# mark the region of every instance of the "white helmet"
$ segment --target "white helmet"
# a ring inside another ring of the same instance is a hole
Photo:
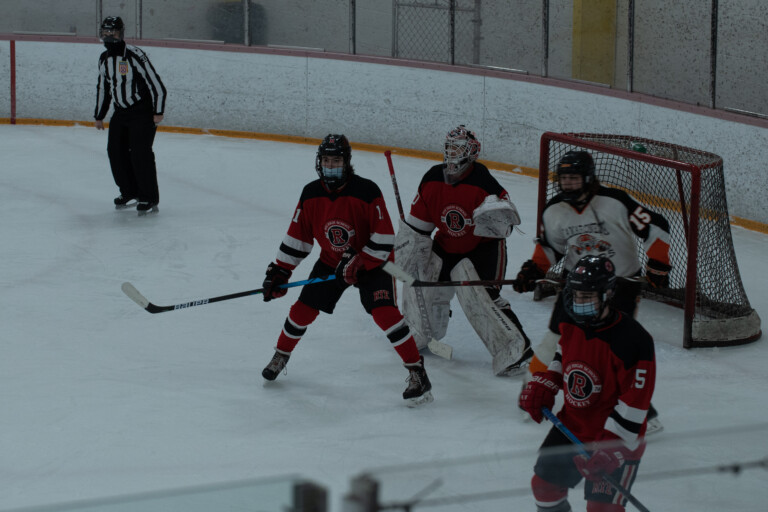
[[[450,131],[446,136],[444,156],[444,176],[446,183],[454,183],[462,179],[465,173],[470,166],[478,157],[480,152],[481,146],[480,142],[472,131],[466,129],[465,125],[461,125]]]

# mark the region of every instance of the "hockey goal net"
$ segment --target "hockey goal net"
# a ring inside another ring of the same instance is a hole
[[[644,289],[644,297],[682,307],[684,311],[683,344],[684,348],[738,345],[757,340],[761,334],[760,318],[751,307],[740,276],[731,235],[722,158],[714,154],[690,148],[643,138],[621,135],[547,132],[541,137],[537,233],[541,233],[541,218],[545,202],[557,194],[556,167],[562,156],[569,150],[586,150],[593,156],[599,181],[604,185],[624,190],[640,203],[665,216],[670,226],[670,262],[672,266],[669,289]],[[557,279],[563,271],[561,263],[551,269],[548,277]],[[638,256],[644,269],[646,256],[638,239]]]

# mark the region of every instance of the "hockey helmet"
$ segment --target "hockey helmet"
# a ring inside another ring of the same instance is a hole
[[[576,323],[589,326],[599,324],[604,311],[613,295],[616,284],[615,268],[611,260],[606,255],[590,255],[582,257],[568,274],[563,292],[563,301],[566,311]],[[575,291],[590,292],[596,292],[596,300],[584,305],[574,301]]]
[[[322,182],[329,190],[334,190],[343,186],[354,173],[354,170],[350,163],[351,159],[351,146],[346,136],[342,134],[329,134],[323,140],[318,148],[316,158],[316,171]],[[340,168],[331,168],[323,167],[322,162],[322,156],[342,156],[344,165]]]
[[[557,165],[558,184],[562,175],[567,174],[575,174],[582,177],[582,184],[581,188],[573,190],[563,190],[559,184],[561,193],[565,201],[571,203],[575,203],[583,194],[591,189],[596,181],[595,176],[595,165],[592,156],[586,151],[568,151],[560,160]]]
[[[121,18],[116,16],[109,16],[104,19],[100,27],[99,36],[101,41],[105,43],[116,43],[122,41],[124,37],[124,24]]]
[[[464,177],[465,173],[472,163],[478,158],[481,148],[481,144],[474,133],[466,128],[465,125],[459,125],[458,127],[450,131],[446,137],[444,153],[444,178],[446,182],[450,184],[455,183]]]

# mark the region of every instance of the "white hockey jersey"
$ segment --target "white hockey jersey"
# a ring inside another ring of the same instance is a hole
[[[648,257],[669,265],[669,224],[663,216],[647,209],[621,190],[600,186],[593,197],[583,208],[579,209],[564,201],[559,194],[546,204],[542,217],[543,229],[532,259],[543,272],[565,257],[564,269],[571,270],[578,260],[588,254],[603,254],[609,257],[615,265],[617,276],[635,276],[641,271],[637,242],[639,238]]]

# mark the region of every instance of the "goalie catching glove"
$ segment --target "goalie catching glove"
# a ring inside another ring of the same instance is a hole
[[[338,284],[342,286],[357,284],[362,273],[365,271],[363,259],[352,247],[348,247],[342,256],[335,270],[336,279]]]
[[[270,263],[266,271],[266,277],[263,283],[263,300],[268,303],[270,300],[282,297],[286,295],[288,290],[284,288],[278,288],[280,285],[287,284],[293,272],[275,263]]]
[[[561,374],[553,371],[537,372],[528,383],[519,396],[519,407],[530,415],[533,420],[537,423],[541,423],[543,419],[542,407],[546,407],[551,410],[555,402],[555,398],[560,389],[562,378]]]
[[[520,218],[517,210],[514,204],[506,198],[503,199],[495,195],[489,195],[484,200],[474,211],[472,215],[474,227],[474,233],[476,236],[493,238],[506,238],[511,234],[513,227],[520,224]]]
[[[533,260],[527,260],[522,266],[516,277],[515,283],[513,283],[513,288],[516,292],[521,293],[529,292],[534,290],[536,285],[536,281],[545,277],[545,273],[541,271]]]
[[[649,259],[646,266],[646,279],[653,288],[667,288],[669,285],[669,271],[673,268],[669,265],[654,259]]]

